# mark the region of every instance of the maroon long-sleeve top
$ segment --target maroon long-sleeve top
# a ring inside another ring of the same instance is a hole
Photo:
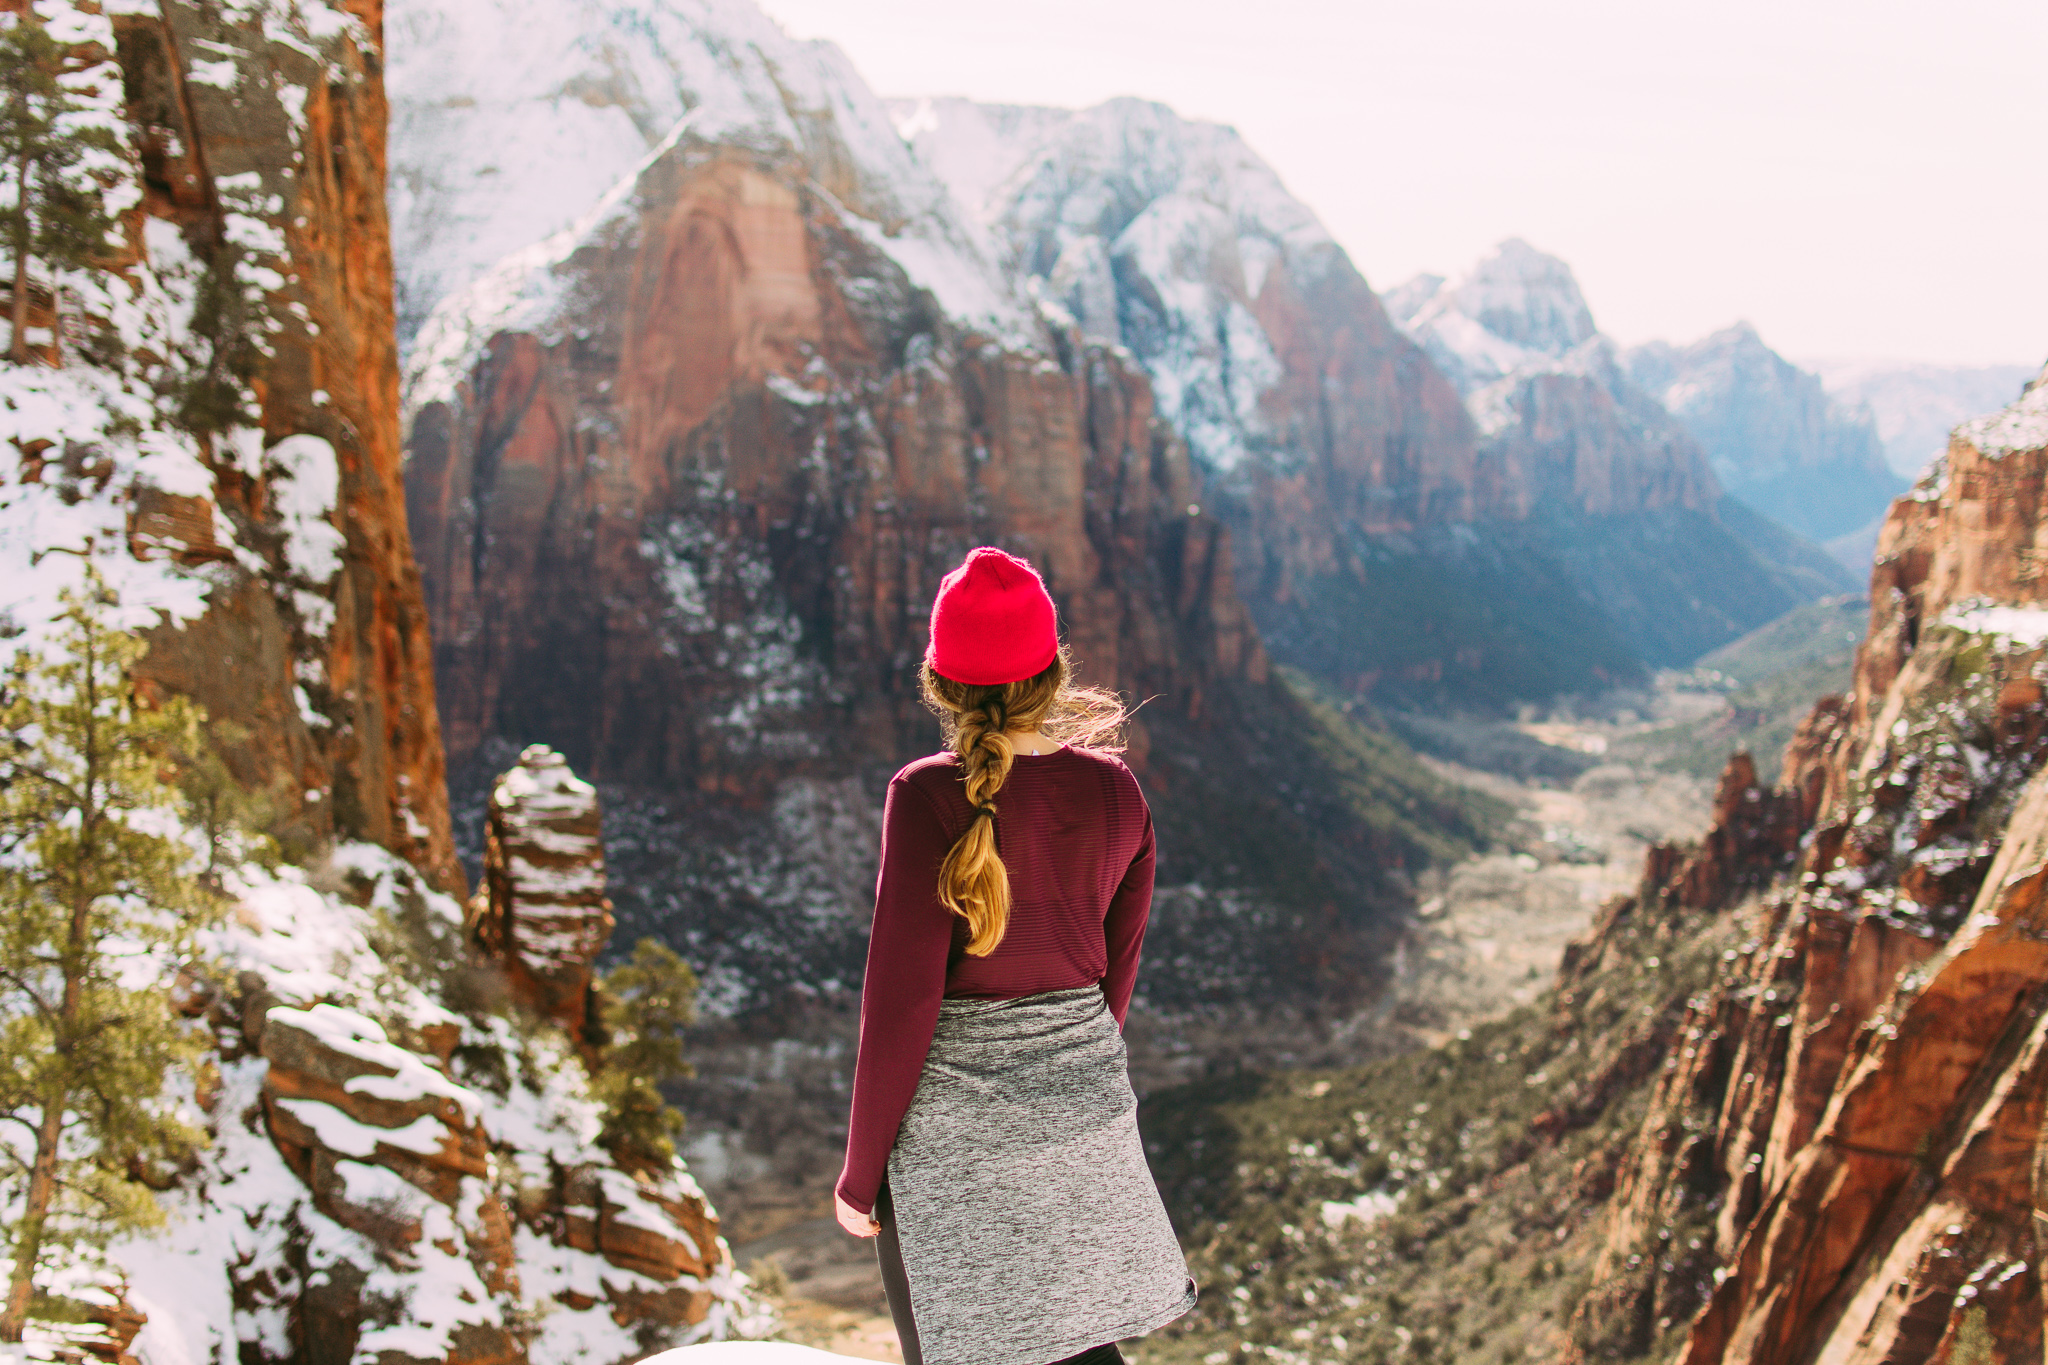
[[[995,800],[997,846],[1008,872],[1012,902],[1007,932],[988,957],[966,955],[967,925],[938,899],[938,867],[972,817],[958,758],[947,752],[911,763],[892,779],[886,798],[876,902],[865,976],[847,1152],[837,1193],[861,1212],[871,1212],[899,1126],[921,1077],[943,997],[1010,998],[1099,984],[1120,1028],[1129,1008],[1153,889],[1155,848],[1151,817],[1135,778],[1119,758],[1067,746],[1044,755],[1019,755]]]

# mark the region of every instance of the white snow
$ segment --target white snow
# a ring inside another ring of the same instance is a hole
[[[1507,239],[1455,281],[1424,275],[1390,291],[1385,297],[1393,317],[1467,395],[1504,378],[1556,372],[1588,374],[1586,345],[1601,339],[1569,265],[1517,238]]]
[[[2017,452],[2048,447],[2048,369],[2044,369],[2019,400],[1998,412],[1963,424],[1956,433],[1983,454],[1994,458]]]
[[[1379,1219],[1395,1212],[1399,1204],[1398,1196],[1384,1191],[1371,1191],[1349,1201],[1324,1201],[1321,1206],[1321,1218],[1326,1227],[1333,1232],[1339,1231],[1352,1221],[1367,1227]]]
[[[400,0],[386,8],[387,87],[392,103],[390,194],[403,341],[409,343],[410,402],[449,391],[444,367],[461,369],[466,347],[503,328],[543,326],[552,304],[547,280],[570,251],[607,221],[596,209],[624,210],[641,168],[671,144],[694,156],[722,146],[769,154],[802,153],[815,168],[812,189],[839,205],[849,225],[892,258],[955,318],[1003,335],[1024,335],[1030,317],[956,215],[946,190],[909,154],[884,109],[835,46],[791,39],[748,0],[561,0],[539,8],[505,0]],[[431,337],[410,335],[436,310],[452,307],[468,320],[439,319]],[[448,355],[451,330],[467,332]]]
[[[1993,636],[2023,647],[2033,647],[2048,643],[2048,608],[1999,605],[1981,601],[1975,601],[1957,605],[1945,614],[1938,623],[1969,633]]]
[[[782,1342],[719,1342],[667,1351],[644,1358],[639,1365],[814,1365],[818,1362],[861,1359]]]
[[[425,1115],[400,1129],[389,1129],[361,1123],[322,1101],[306,1099],[280,1099],[275,1103],[310,1128],[324,1147],[351,1157],[372,1157],[380,1144],[424,1155],[432,1155],[442,1150],[446,1126]]]
[[[321,437],[304,434],[287,436],[265,452],[280,474],[273,484],[273,500],[286,532],[286,561],[295,574],[313,585],[326,585],[339,571],[346,537],[332,522],[339,495],[339,466],[333,446]]]
[[[1085,335],[1129,347],[1151,376],[1161,413],[1174,421],[1198,459],[1212,469],[1233,469],[1267,433],[1260,399],[1283,377],[1283,366],[1252,306],[1279,271],[1306,292],[1329,267],[1337,249],[1314,214],[1287,191],[1275,173],[1229,127],[1183,118],[1164,105],[1124,98],[1083,110],[987,105],[949,98],[891,101],[898,128],[921,160],[948,182],[963,210],[987,235],[998,258],[1028,279],[1052,323],[1077,325]],[[1134,306],[1117,282],[1133,275],[1150,288]]]

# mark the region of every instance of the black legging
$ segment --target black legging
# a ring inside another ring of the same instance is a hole
[[[920,1343],[910,1303],[907,1278],[888,1188],[885,1181],[878,1194],[873,1212],[882,1229],[875,1239],[880,1270],[891,1312],[899,1336],[905,1365],[923,1365]],[[1123,1358],[1115,1343],[1105,1343],[1051,1365],[1123,1365]]]

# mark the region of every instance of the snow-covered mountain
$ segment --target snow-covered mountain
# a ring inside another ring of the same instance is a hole
[[[1637,506],[1712,508],[1721,491],[1695,441],[1628,374],[1616,343],[1599,332],[1569,265],[1519,239],[1508,239],[1455,281],[1428,274],[1406,282],[1387,296],[1402,326],[1457,384],[1484,440],[1537,496],[1566,497],[1593,513],[1633,510]]]
[[[1625,359],[1632,375],[1690,429],[1707,451],[1715,472],[1727,492],[1815,541],[1828,542],[1876,522],[1906,483],[1889,469],[1875,425],[1867,409],[1829,397],[1820,378],[1795,366],[1767,346],[1750,324],[1738,323],[1685,347],[1655,342],[1631,350]]]
[[[1289,443],[1311,437],[1288,380],[1309,355],[1282,353],[1312,347],[1345,369],[1350,358],[1318,344],[1328,323],[1301,316],[1328,292],[1357,314],[1345,323],[1377,355],[1403,350],[1363,280],[1310,209],[1288,192],[1275,172],[1229,127],[1183,118],[1165,105],[1123,98],[1082,110],[987,105],[953,98],[890,101],[889,107],[918,158],[945,180],[1012,275],[1071,315],[1086,334],[1130,349],[1151,375],[1162,406],[1207,469],[1232,474],[1256,452],[1284,455]],[[1435,432],[1416,477],[1432,494],[1469,479],[1467,443],[1454,427]],[[1331,433],[1340,462],[1358,458],[1342,434]]]
[[[667,145],[742,150],[768,158],[805,157],[818,189],[835,200],[852,224],[934,294],[949,314],[1000,332],[1015,332],[1027,317],[955,215],[948,191],[911,156],[881,105],[835,45],[793,40],[749,0],[556,0],[539,8],[504,0],[400,0],[385,7],[391,116],[389,189],[401,340],[408,344],[436,305],[476,287],[495,267],[544,265],[542,244],[572,233],[548,251],[563,252],[657,150]],[[487,290],[502,296],[508,281],[502,269]]]
[[[1914,479],[1947,448],[1950,432],[1961,423],[2012,401],[2014,394],[2038,372],[2031,364],[1958,367],[1877,361],[1825,360],[1807,362],[1807,367],[1820,376],[1830,394],[1849,407],[1867,406],[1873,416],[1891,469],[1905,479]]]
[[[1463,391],[1469,393],[1519,371],[1552,373],[1599,337],[1590,310],[1568,265],[1518,239],[1508,239],[1454,283],[1434,274],[1419,275],[1386,293],[1387,307]]]

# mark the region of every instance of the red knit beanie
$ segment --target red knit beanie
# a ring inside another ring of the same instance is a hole
[[[1051,665],[1059,647],[1054,605],[1039,575],[1028,562],[991,546],[972,549],[960,567],[943,578],[932,608],[927,662],[935,672],[954,681],[974,685],[998,685],[1033,677]]]

